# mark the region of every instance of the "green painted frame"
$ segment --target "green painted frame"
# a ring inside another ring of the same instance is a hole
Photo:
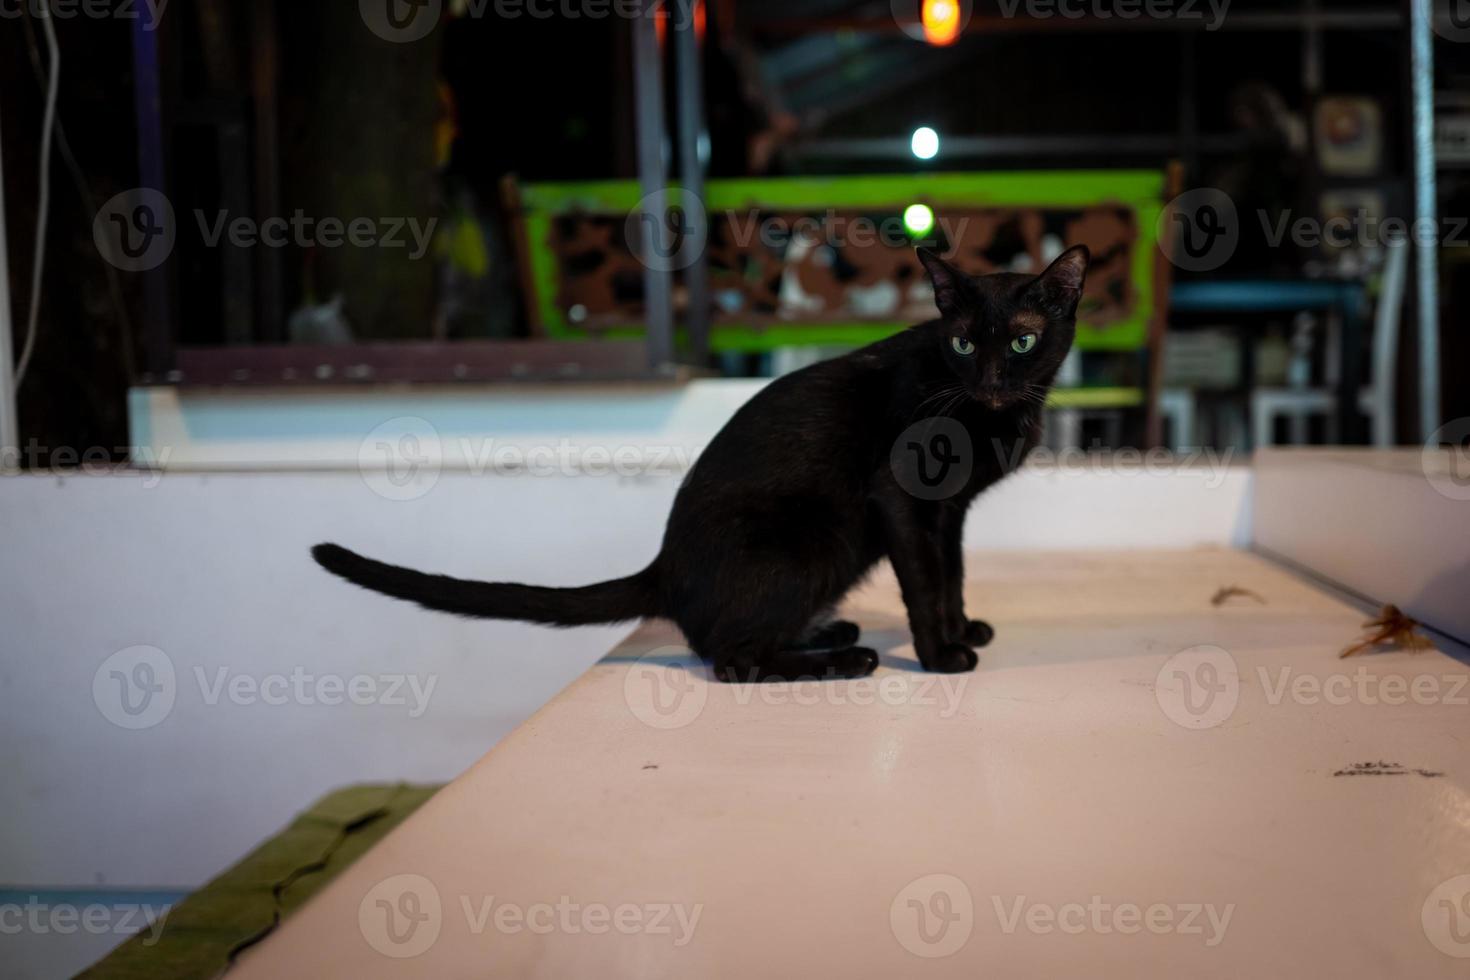
[[[900,211],[910,203],[924,203],[932,207],[1091,207],[1108,203],[1131,209],[1137,217],[1138,237],[1131,264],[1137,299],[1132,316],[1101,328],[1079,321],[1076,344],[1082,350],[1136,351],[1147,348],[1158,301],[1156,288],[1158,225],[1164,205],[1166,178],[1162,171],[1079,171],[986,172],[710,180],[706,185],[705,203],[712,212],[749,208],[880,208]],[[551,339],[587,340],[589,332],[569,322],[555,305],[557,268],[547,245],[554,217],[569,212],[628,213],[642,197],[635,180],[523,184],[515,189],[513,204],[523,223],[520,237],[532,312],[542,333]],[[800,324],[765,321],[751,324],[716,324],[711,331],[710,344],[714,351],[765,351],[779,346],[838,344],[862,345],[892,334],[911,324],[865,322]],[[599,337],[618,338],[642,336],[636,325],[599,331]]]

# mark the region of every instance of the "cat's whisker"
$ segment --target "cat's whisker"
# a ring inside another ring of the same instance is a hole
[[[938,402],[934,411],[935,417],[943,417],[947,414],[955,398],[959,393],[956,386],[952,386],[943,392],[944,398]]]
[[[1021,388],[1020,397],[1022,401],[1030,402],[1044,407],[1049,393],[1049,388],[1033,383],[1027,383]]]
[[[920,409],[927,408],[945,401],[954,394],[957,389],[955,385],[936,392],[921,404]]]
[[[958,393],[963,394],[965,389],[962,385],[956,383],[943,386],[920,402],[911,415],[910,421],[918,416],[932,403],[937,403]],[[945,411],[939,411],[937,415],[944,415]]]
[[[961,388],[946,404],[943,410],[940,414],[947,416],[953,410],[959,407],[969,396],[969,392]]]
[[[952,385],[942,387],[921,400],[914,410],[914,414],[918,414],[933,401],[937,400],[941,396],[946,394],[952,389]]]

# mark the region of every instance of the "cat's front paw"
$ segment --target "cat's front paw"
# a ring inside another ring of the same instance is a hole
[[[994,637],[995,631],[987,622],[980,620],[968,620],[962,634],[962,639],[964,643],[972,647],[983,647],[989,644]]]
[[[960,643],[948,643],[923,664],[928,672],[952,674],[969,672],[974,670],[978,663],[978,654],[968,646]]]
[[[843,678],[860,678],[869,676],[874,672],[879,664],[879,657],[876,651],[868,648],[854,646],[843,650],[834,652],[831,656],[832,664],[831,669],[835,676]]]

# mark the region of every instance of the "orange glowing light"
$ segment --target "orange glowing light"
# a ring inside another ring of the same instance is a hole
[[[956,40],[960,32],[960,21],[961,17],[960,0],[923,0],[921,11],[921,20],[925,41],[936,46],[947,46]]]
[[[706,31],[706,13],[703,0],[697,0],[693,12],[693,23],[697,42],[702,46]],[[656,37],[659,47],[663,48],[667,37],[669,13],[667,7],[660,7],[655,14]]]

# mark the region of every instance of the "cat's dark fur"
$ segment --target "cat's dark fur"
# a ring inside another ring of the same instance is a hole
[[[1089,253],[1079,246],[1063,253],[1040,277],[1008,273],[970,278],[928,251],[920,250],[942,316],[877,343],[775,380],[739,410],[702,453],[675,499],[660,554],[647,569],[629,577],[573,589],[467,581],[390,566],[326,543],[312,550],[322,567],[363,587],[460,615],[570,626],[656,616],[671,618],[723,681],[815,676],[864,677],[878,665],[876,652],[857,645],[859,628],[849,622],[826,622],[826,615],[877,562],[888,557],[898,576],[919,660],[931,672],[971,671],[994,631],[984,622],[968,619],[963,607],[961,540],[966,509],[976,495],[1005,476],[1038,441],[1045,396],[1072,341]],[[922,441],[893,449],[914,423],[942,415],[958,422],[969,436],[970,474],[945,500],[921,499],[894,461],[912,447],[922,456]],[[1033,349],[1018,354],[1011,343],[1026,334],[1038,335]]]

